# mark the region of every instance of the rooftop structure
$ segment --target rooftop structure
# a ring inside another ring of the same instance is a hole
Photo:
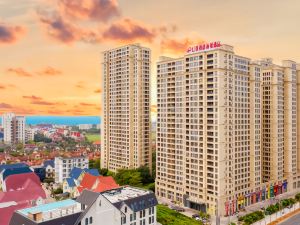
[[[73,200],[70,199],[41,205],[35,207],[18,210],[17,212],[30,219],[31,220],[39,222],[45,221],[52,220],[56,218],[63,217],[67,215],[75,214],[82,211],[81,208],[81,204]]]

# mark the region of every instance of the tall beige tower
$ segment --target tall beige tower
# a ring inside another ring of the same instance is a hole
[[[263,114],[262,112],[263,121],[262,158],[262,168],[263,182],[281,180],[284,178],[289,179],[296,175],[297,169],[297,74],[296,62],[288,60],[283,61],[282,66],[274,64],[271,59],[263,59],[261,63],[263,71],[262,85],[263,93]]]
[[[8,144],[12,144],[25,143],[25,117],[23,116],[17,116],[13,113],[4,113],[2,116],[2,126],[4,130],[4,143]]]
[[[231,214],[244,207],[266,199],[300,187],[297,171],[300,159],[297,147],[297,89],[296,64],[292,61],[287,60],[280,66],[273,64],[271,59],[266,59],[254,62],[247,58],[235,54],[233,47],[228,45],[221,45],[217,42],[192,46],[182,58],[175,58],[161,57],[157,65],[157,156],[156,193],[158,197],[174,201],[179,204],[199,210],[205,210],[210,213]]]
[[[103,52],[103,102],[101,140],[102,140],[101,165],[102,168],[107,168],[111,171],[115,172],[121,168],[136,168],[145,165],[151,165],[150,132],[150,80],[151,53],[149,49],[136,44],[132,44]]]

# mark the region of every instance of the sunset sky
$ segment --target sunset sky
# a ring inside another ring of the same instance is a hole
[[[183,55],[187,46],[202,42],[218,41],[235,46],[235,53],[255,59],[271,56],[278,64],[284,59],[290,59],[300,62],[300,0],[253,0],[249,1],[233,0],[104,0],[0,0],[0,115],[4,112],[14,112],[18,114],[33,115],[99,115],[101,108],[101,52],[105,50],[129,43],[140,43],[152,49],[152,111],[155,112],[155,63],[160,55],[177,56]]]

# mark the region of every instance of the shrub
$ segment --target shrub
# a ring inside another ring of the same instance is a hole
[[[255,211],[255,212],[250,213],[244,216],[239,218],[239,221],[243,221],[244,223],[244,225],[249,225],[254,223],[264,218],[264,216],[263,212],[259,211]]]

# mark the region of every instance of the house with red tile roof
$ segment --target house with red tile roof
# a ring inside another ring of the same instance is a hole
[[[73,192],[74,197],[78,197],[83,191],[84,190],[88,190],[96,192],[101,192],[109,190],[116,188],[120,187],[119,186],[115,181],[113,177],[109,176],[106,177],[102,176],[94,176],[90,174],[86,173],[83,178],[79,186],[75,188],[74,193]]]
[[[44,199],[47,197],[40,183],[38,178],[31,174],[27,173],[28,174],[20,174],[12,175],[7,178],[8,180],[7,187],[11,190],[6,192],[0,192],[0,225],[8,225],[13,214],[17,210],[25,208],[34,206],[38,204],[42,204]]]
[[[99,180],[98,184],[95,189],[92,190],[95,192],[102,192],[113,189],[118,188],[119,186],[115,181],[113,177],[111,176],[99,176],[98,179]]]
[[[40,180],[38,176],[33,172],[32,173],[18,174],[12,175],[6,178],[5,182],[4,180],[5,190],[8,191],[13,191],[17,190],[24,189],[29,185],[27,184],[31,184],[35,183],[37,186],[41,186]]]

